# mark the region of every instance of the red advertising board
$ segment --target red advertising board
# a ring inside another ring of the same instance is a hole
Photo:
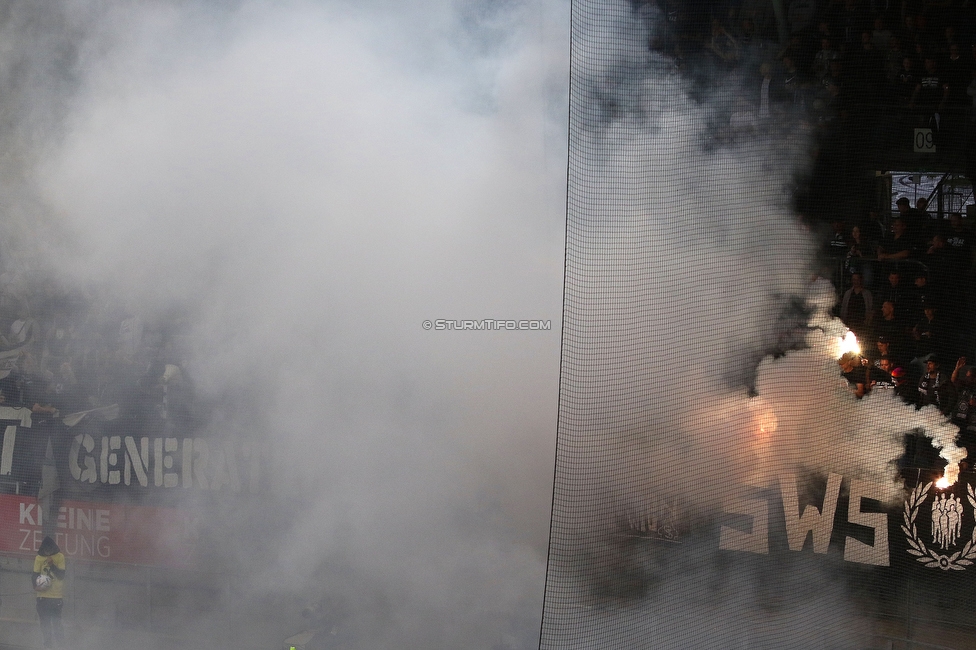
[[[186,511],[170,508],[93,502],[65,501],[58,509],[56,527],[56,542],[68,559],[178,567],[190,567],[194,557],[195,527],[194,517]],[[35,498],[15,495],[0,495],[0,553],[35,555],[43,538],[43,516]]]

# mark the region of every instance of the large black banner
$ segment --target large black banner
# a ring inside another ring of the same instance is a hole
[[[149,434],[125,419],[106,419],[103,413],[89,413],[82,417],[39,415],[26,408],[0,407],[0,492],[34,495],[60,490],[64,497],[95,498],[110,501],[124,492],[126,501],[169,492],[201,491],[243,494],[260,492],[267,477],[267,448],[253,441],[227,437],[202,437],[174,430]]]

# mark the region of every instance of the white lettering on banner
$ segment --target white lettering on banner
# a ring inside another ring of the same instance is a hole
[[[80,559],[190,568],[193,564],[201,520],[189,511],[181,508],[136,505],[129,503],[106,503],[67,500],[45,512],[43,519],[51,523],[50,529],[42,525],[40,515],[41,507],[34,497],[0,494],[0,550],[17,555],[36,553],[46,535],[54,539],[65,555]]]
[[[117,467],[119,464],[117,451],[121,450],[122,444],[121,436],[112,436],[108,438],[103,438],[103,442],[108,439],[108,450],[106,468],[113,467]],[[109,469],[107,473],[107,482],[111,485],[115,485],[121,483],[121,471],[117,469]],[[101,482],[106,482],[104,477]]]
[[[826,491],[824,496],[822,510],[811,504],[805,507],[801,517],[799,510],[796,476],[791,474],[780,475],[779,480],[786,525],[788,544],[791,551],[801,551],[810,532],[813,536],[813,552],[824,555],[827,551],[833,526],[835,512],[842,479],[840,475],[831,473],[828,477]]]
[[[182,457],[182,468],[192,467],[193,461],[193,438],[187,438],[183,440]],[[182,471],[182,484],[184,488],[191,488],[193,485],[192,471]]]
[[[175,472],[166,472],[165,470],[173,469],[173,457],[172,453],[179,451],[179,441],[175,438],[166,438],[164,441],[164,452],[167,452],[162,456],[162,460],[164,471],[163,478],[163,487],[177,487],[179,483],[179,475]]]
[[[10,475],[12,470],[13,457],[17,431],[17,426],[13,425],[9,425],[5,428],[2,446],[0,449],[0,475]]]
[[[58,510],[56,522],[58,530],[54,535],[56,543],[66,555],[74,557],[110,559],[111,555],[111,541],[108,535],[112,530],[110,510],[101,508],[82,508],[71,506],[61,506]],[[37,552],[45,534],[42,527],[41,508],[35,503],[27,503],[20,501],[19,506],[19,523],[30,527],[17,529],[22,534],[18,548],[23,551]]]
[[[20,506],[19,523],[23,524],[41,526],[43,525],[43,509],[35,504],[26,504],[22,502],[18,505]],[[33,516],[34,511],[36,514],[36,522]]]
[[[79,434],[74,438],[69,451],[68,468],[73,479],[83,483],[116,485],[120,484],[169,489],[178,487],[217,490],[258,492],[260,488],[261,447],[249,441],[236,442],[196,438],[104,436],[98,441],[89,434]]]
[[[108,437],[101,437],[101,449],[99,469],[99,481],[106,484],[108,480],[107,476],[108,474]]]
[[[732,496],[725,501],[725,513],[747,515],[752,518],[752,529],[750,533],[724,526],[721,527],[719,548],[725,550],[732,550],[763,554],[768,554],[768,505],[766,499],[751,499]]]
[[[30,525],[37,525],[34,520],[32,514],[31,514],[35,507],[35,504],[26,504],[20,501],[19,508],[19,524],[23,525],[26,523]]]
[[[76,436],[73,441],[69,453],[69,469],[72,476],[77,481],[93,483],[96,482],[98,474],[94,457],[89,454],[94,450],[95,444],[93,437],[88,434]],[[79,463],[79,459],[82,448],[87,452],[84,461],[85,465],[83,470]]]
[[[97,556],[104,559],[111,559],[111,547],[109,538],[103,535],[56,532],[55,541],[64,554],[70,557],[93,558]],[[36,553],[39,549],[45,535],[43,531],[38,529],[26,529],[22,528],[18,530],[23,536],[19,545],[18,549],[27,552]]]
[[[884,490],[882,485],[855,479],[851,481],[848,520],[852,523],[872,528],[874,532],[874,542],[873,546],[865,544],[852,537],[847,537],[845,541],[844,559],[848,561],[879,566],[889,566],[888,530],[887,525],[887,514],[883,512],[867,513],[861,511],[861,499],[872,499],[880,501],[884,499]]]
[[[139,447],[136,446],[135,438],[131,436],[126,436],[124,440],[126,452],[125,454],[124,481],[125,485],[130,485],[133,471],[139,484],[144,487],[148,486],[149,450],[149,437],[141,437]]]
[[[813,553],[827,553],[843,477],[834,473],[828,475],[822,510],[808,504],[800,515],[796,476],[789,474],[779,476],[780,491],[783,504],[788,544],[791,551],[801,551],[809,534],[813,534]],[[874,532],[874,545],[866,544],[850,536],[846,537],[844,545],[844,560],[879,566],[889,566],[888,515],[884,512],[862,512],[862,499],[882,500],[884,496],[884,485],[853,479],[850,484],[850,498],[848,510],[848,522],[869,528]],[[751,534],[725,526],[721,527],[719,549],[768,554],[768,502],[763,498],[750,499],[731,496],[725,503],[724,513],[751,516],[753,521]]]

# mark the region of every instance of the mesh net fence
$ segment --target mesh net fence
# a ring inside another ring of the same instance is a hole
[[[884,169],[920,164],[910,141],[927,117],[897,103],[889,82],[868,76],[882,57],[861,44],[860,25],[898,17],[881,7],[861,7],[856,17],[774,4],[764,13],[757,7],[578,0],[573,3],[566,264],[558,436],[542,648],[778,648],[893,647],[910,642],[966,648],[972,597],[976,499],[965,460],[971,386],[964,354],[969,348],[969,248],[939,267],[929,247],[948,226],[948,214],[890,215],[891,188],[878,184]],[[947,146],[937,158],[948,169],[965,167],[961,150]],[[914,247],[900,256],[895,222],[903,222]],[[834,30],[824,43],[812,45],[822,24]],[[934,482],[961,469],[958,479],[942,490]],[[878,237],[862,250],[859,238],[877,227]],[[934,296],[938,296],[940,324],[932,334]],[[849,68],[843,79],[836,60]]]

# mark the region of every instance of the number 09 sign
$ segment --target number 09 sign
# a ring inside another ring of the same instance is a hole
[[[936,152],[936,147],[933,138],[932,129],[926,128],[916,128],[914,131],[914,152],[928,153],[932,153]]]

